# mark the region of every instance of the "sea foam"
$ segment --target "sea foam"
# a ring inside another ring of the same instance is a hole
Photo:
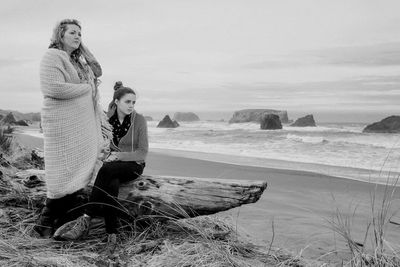
[[[272,167],[311,171],[319,173],[333,175],[351,179],[379,182],[383,183],[390,172],[394,174],[399,172],[400,160],[400,134],[379,134],[361,133],[365,124],[346,124],[334,123],[321,125],[317,127],[291,127],[286,125],[280,130],[261,130],[258,123],[240,123],[230,124],[226,122],[201,121],[195,122],[180,122],[180,127],[171,129],[157,128],[157,121],[148,122],[150,149],[162,149],[192,153],[202,153],[208,156],[211,160],[221,157],[227,157],[223,160],[233,163],[271,167],[271,162],[275,162]],[[36,137],[42,134],[32,132],[25,132]]]

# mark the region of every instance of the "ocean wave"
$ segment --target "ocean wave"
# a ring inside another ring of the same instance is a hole
[[[317,132],[326,133],[360,133],[362,132],[362,128],[356,127],[358,128],[352,127],[339,127],[335,125],[331,125],[333,126],[327,126],[307,127],[299,127],[287,126],[283,126],[283,130],[285,131],[294,132],[302,132],[319,133]]]
[[[259,132],[270,133],[271,131],[260,130],[260,123],[253,122],[237,123],[232,123],[216,121],[197,121],[195,122],[179,122],[180,126],[174,130],[179,132],[188,130],[195,131],[213,130],[218,131],[237,131]],[[363,125],[350,125],[330,124],[328,125],[313,127],[294,127],[287,125],[283,125],[283,129],[275,132],[294,132],[325,133],[362,133]],[[150,121],[148,124],[149,130],[160,131],[162,130],[154,130],[161,128],[156,128],[158,122],[154,121]]]
[[[279,131],[266,131],[258,129],[257,123],[231,124],[220,122],[204,122],[182,123],[180,127],[172,129],[156,127],[156,121],[149,124],[149,140],[151,149],[155,148],[196,152],[203,152],[207,154],[221,154],[229,157],[243,157],[252,163],[257,157],[260,162],[275,160],[291,161],[290,166],[296,163],[313,164],[322,164],[326,166],[335,166],[339,168],[355,168],[372,171],[380,171],[383,167],[398,171],[400,160],[400,134],[370,134],[348,131],[347,124],[342,127],[333,125],[317,129],[310,127],[304,130],[297,130],[292,127]],[[37,131],[24,131],[25,133],[34,136],[43,136]],[[313,171],[323,172],[317,168]],[[354,176],[358,174],[354,171]]]
[[[43,133],[41,132],[37,129],[22,129],[24,130],[20,131],[23,135],[24,134],[34,137],[40,138],[44,138]]]
[[[301,136],[293,134],[287,134],[286,138],[289,140],[299,142],[315,144],[323,143],[327,143],[329,141],[320,136]]]
[[[371,148],[396,149],[400,148],[400,135],[390,134],[392,135],[379,134],[381,135],[371,134],[359,134],[355,135],[342,135],[334,136],[330,137],[330,142],[333,144],[343,145],[348,147],[356,145],[363,146],[367,148]]]

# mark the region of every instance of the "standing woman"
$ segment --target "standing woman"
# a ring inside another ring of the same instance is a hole
[[[103,216],[105,220],[107,234],[109,243],[115,244],[118,225],[117,217],[118,211],[122,208],[117,199],[119,191],[120,183],[131,181],[135,179],[142,174],[145,166],[145,162],[148,151],[148,144],[147,123],[143,115],[135,112],[134,107],[136,100],[136,94],[131,88],[123,86],[121,82],[117,82],[114,87],[114,94],[113,99],[109,106],[108,114],[110,123],[113,127],[113,136],[111,148],[112,151],[98,172],[85,214],[74,221],[65,224],[57,230],[53,237],[64,240],[75,240],[83,237],[89,231],[91,217],[95,215],[96,205],[101,204],[103,207]]]
[[[47,197],[45,206],[34,229],[41,237],[51,237],[57,220],[64,216],[71,207],[75,201],[77,192],[87,186],[91,179],[103,140],[102,135],[102,112],[98,102],[97,78],[102,75],[101,67],[95,58],[83,44],[81,38],[81,24],[75,19],[65,19],[58,23],[54,29],[49,48],[42,59],[40,67],[40,78],[41,88],[44,98],[41,116],[44,139],[45,178],[47,190]]]

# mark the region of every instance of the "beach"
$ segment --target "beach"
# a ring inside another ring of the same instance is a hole
[[[283,248],[307,258],[318,259],[336,262],[338,258],[345,258],[348,252],[342,238],[329,228],[327,221],[331,220],[336,208],[340,209],[342,213],[353,220],[352,235],[357,242],[363,242],[368,221],[371,216],[371,193],[375,192],[378,204],[386,186],[352,180],[333,177],[309,172],[248,166],[215,162],[208,160],[196,159],[193,153],[189,154],[179,153],[169,150],[157,149],[149,152],[144,173],[148,175],[165,175],[215,178],[224,179],[259,180],[268,182],[268,187],[258,202],[240,207],[217,214],[216,216],[229,217],[244,236],[250,239],[255,243],[268,247],[272,239],[274,239],[273,246]],[[24,134],[16,133],[16,140],[27,149],[43,146],[43,139]],[[400,238],[400,226],[388,224],[386,241],[396,247]],[[393,201],[392,211],[400,209],[400,202]],[[395,198],[400,199],[400,194],[396,193]],[[209,160],[213,155],[209,155]]]

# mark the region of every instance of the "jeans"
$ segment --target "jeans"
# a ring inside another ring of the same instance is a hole
[[[90,216],[94,216],[97,210],[96,206],[101,205],[102,209],[102,214],[105,220],[106,227],[106,231],[108,234],[117,233],[118,223],[117,217],[120,211],[125,209],[118,201],[119,188],[121,183],[125,183],[133,180],[142,174],[145,164],[139,164],[135,162],[130,162],[116,161],[114,162],[108,162],[103,164],[97,175],[91,195],[89,199],[88,207],[86,208],[85,213]]]

